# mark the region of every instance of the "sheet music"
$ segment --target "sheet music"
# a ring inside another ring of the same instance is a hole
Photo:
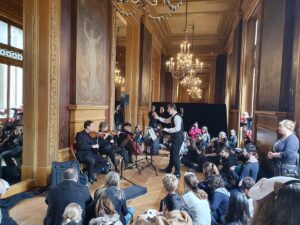
[[[148,134],[149,133],[151,138],[153,141],[157,139],[157,137],[153,128],[149,128],[148,130]]]

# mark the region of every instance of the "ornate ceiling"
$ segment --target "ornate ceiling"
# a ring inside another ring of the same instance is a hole
[[[216,54],[224,52],[225,45],[230,32],[234,11],[239,5],[241,0],[188,0],[188,16],[187,21],[189,33],[189,40],[192,41],[192,27],[194,24],[195,32],[193,43],[194,47],[193,51],[203,54]],[[179,46],[185,35],[184,31],[185,25],[185,9],[186,3],[184,2],[180,9],[176,10],[171,17],[166,20],[157,23],[160,31],[167,45],[166,49],[169,54],[173,54],[179,50]],[[168,13],[168,8],[161,4],[153,8],[157,15]]]

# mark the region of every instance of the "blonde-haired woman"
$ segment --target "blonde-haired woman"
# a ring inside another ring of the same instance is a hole
[[[70,203],[65,209],[63,215],[63,221],[62,225],[81,225],[82,219],[82,210],[80,205],[76,203]]]
[[[299,140],[295,134],[294,133],[295,126],[295,122],[294,122],[290,120],[284,120],[279,123],[278,130],[281,135],[282,135],[280,139],[275,143],[273,147],[273,151],[268,152],[268,158],[272,160],[274,165],[274,174],[275,176],[282,175],[289,175],[287,174],[283,174],[288,170],[293,170],[292,166],[295,166],[295,173],[298,162],[299,156],[298,152],[299,148]]]

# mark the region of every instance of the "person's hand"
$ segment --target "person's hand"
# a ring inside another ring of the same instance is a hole
[[[230,169],[230,171],[234,171],[236,168],[236,166],[231,166]]]
[[[158,120],[159,118],[158,114],[156,112],[152,112],[152,116],[156,119]]]
[[[270,150],[268,153],[268,159],[272,159],[273,158],[273,154]]]
[[[99,148],[99,144],[96,144],[92,145],[92,148],[98,149]]]
[[[169,132],[169,129],[167,128],[163,128],[163,131],[168,132]]]

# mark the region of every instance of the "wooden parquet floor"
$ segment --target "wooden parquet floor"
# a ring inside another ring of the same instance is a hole
[[[158,173],[157,177],[152,167],[148,167],[142,171],[141,176],[136,169],[126,170],[123,175],[128,179],[137,184],[142,186],[147,187],[148,192],[144,195],[138,197],[134,199],[128,201],[128,206],[134,207],[137,216],[149,208],[158,209],[160,201],[166,194],[162,184],[162,178],[164,174]],[[35,197],[37,198],[28,199],[21,202],[14,207],[10,210],[10,214],[13,219],[16,220],[19,225],[42,225],[45,215],[47,208],[44,197]],[[169,161],[168,154],[165,152],[159,156],[153,156],[154,165],[158,168],[165,168]],[[98,175],[98,181],[89,188],[92,196],[97,188],[102,187],[104,182],[104,175]],[[183,177],[181,177],[179,185],[178,192],[182,194],[184,190]],[[121,188],[125,188],[130,186],[131,184],[124,180],[121,180]],[[186,172],[187,168],[185,167],[181,167],[181,171],[182,175]],[[202,180],[202,174],[197,174],[199,180]]]

